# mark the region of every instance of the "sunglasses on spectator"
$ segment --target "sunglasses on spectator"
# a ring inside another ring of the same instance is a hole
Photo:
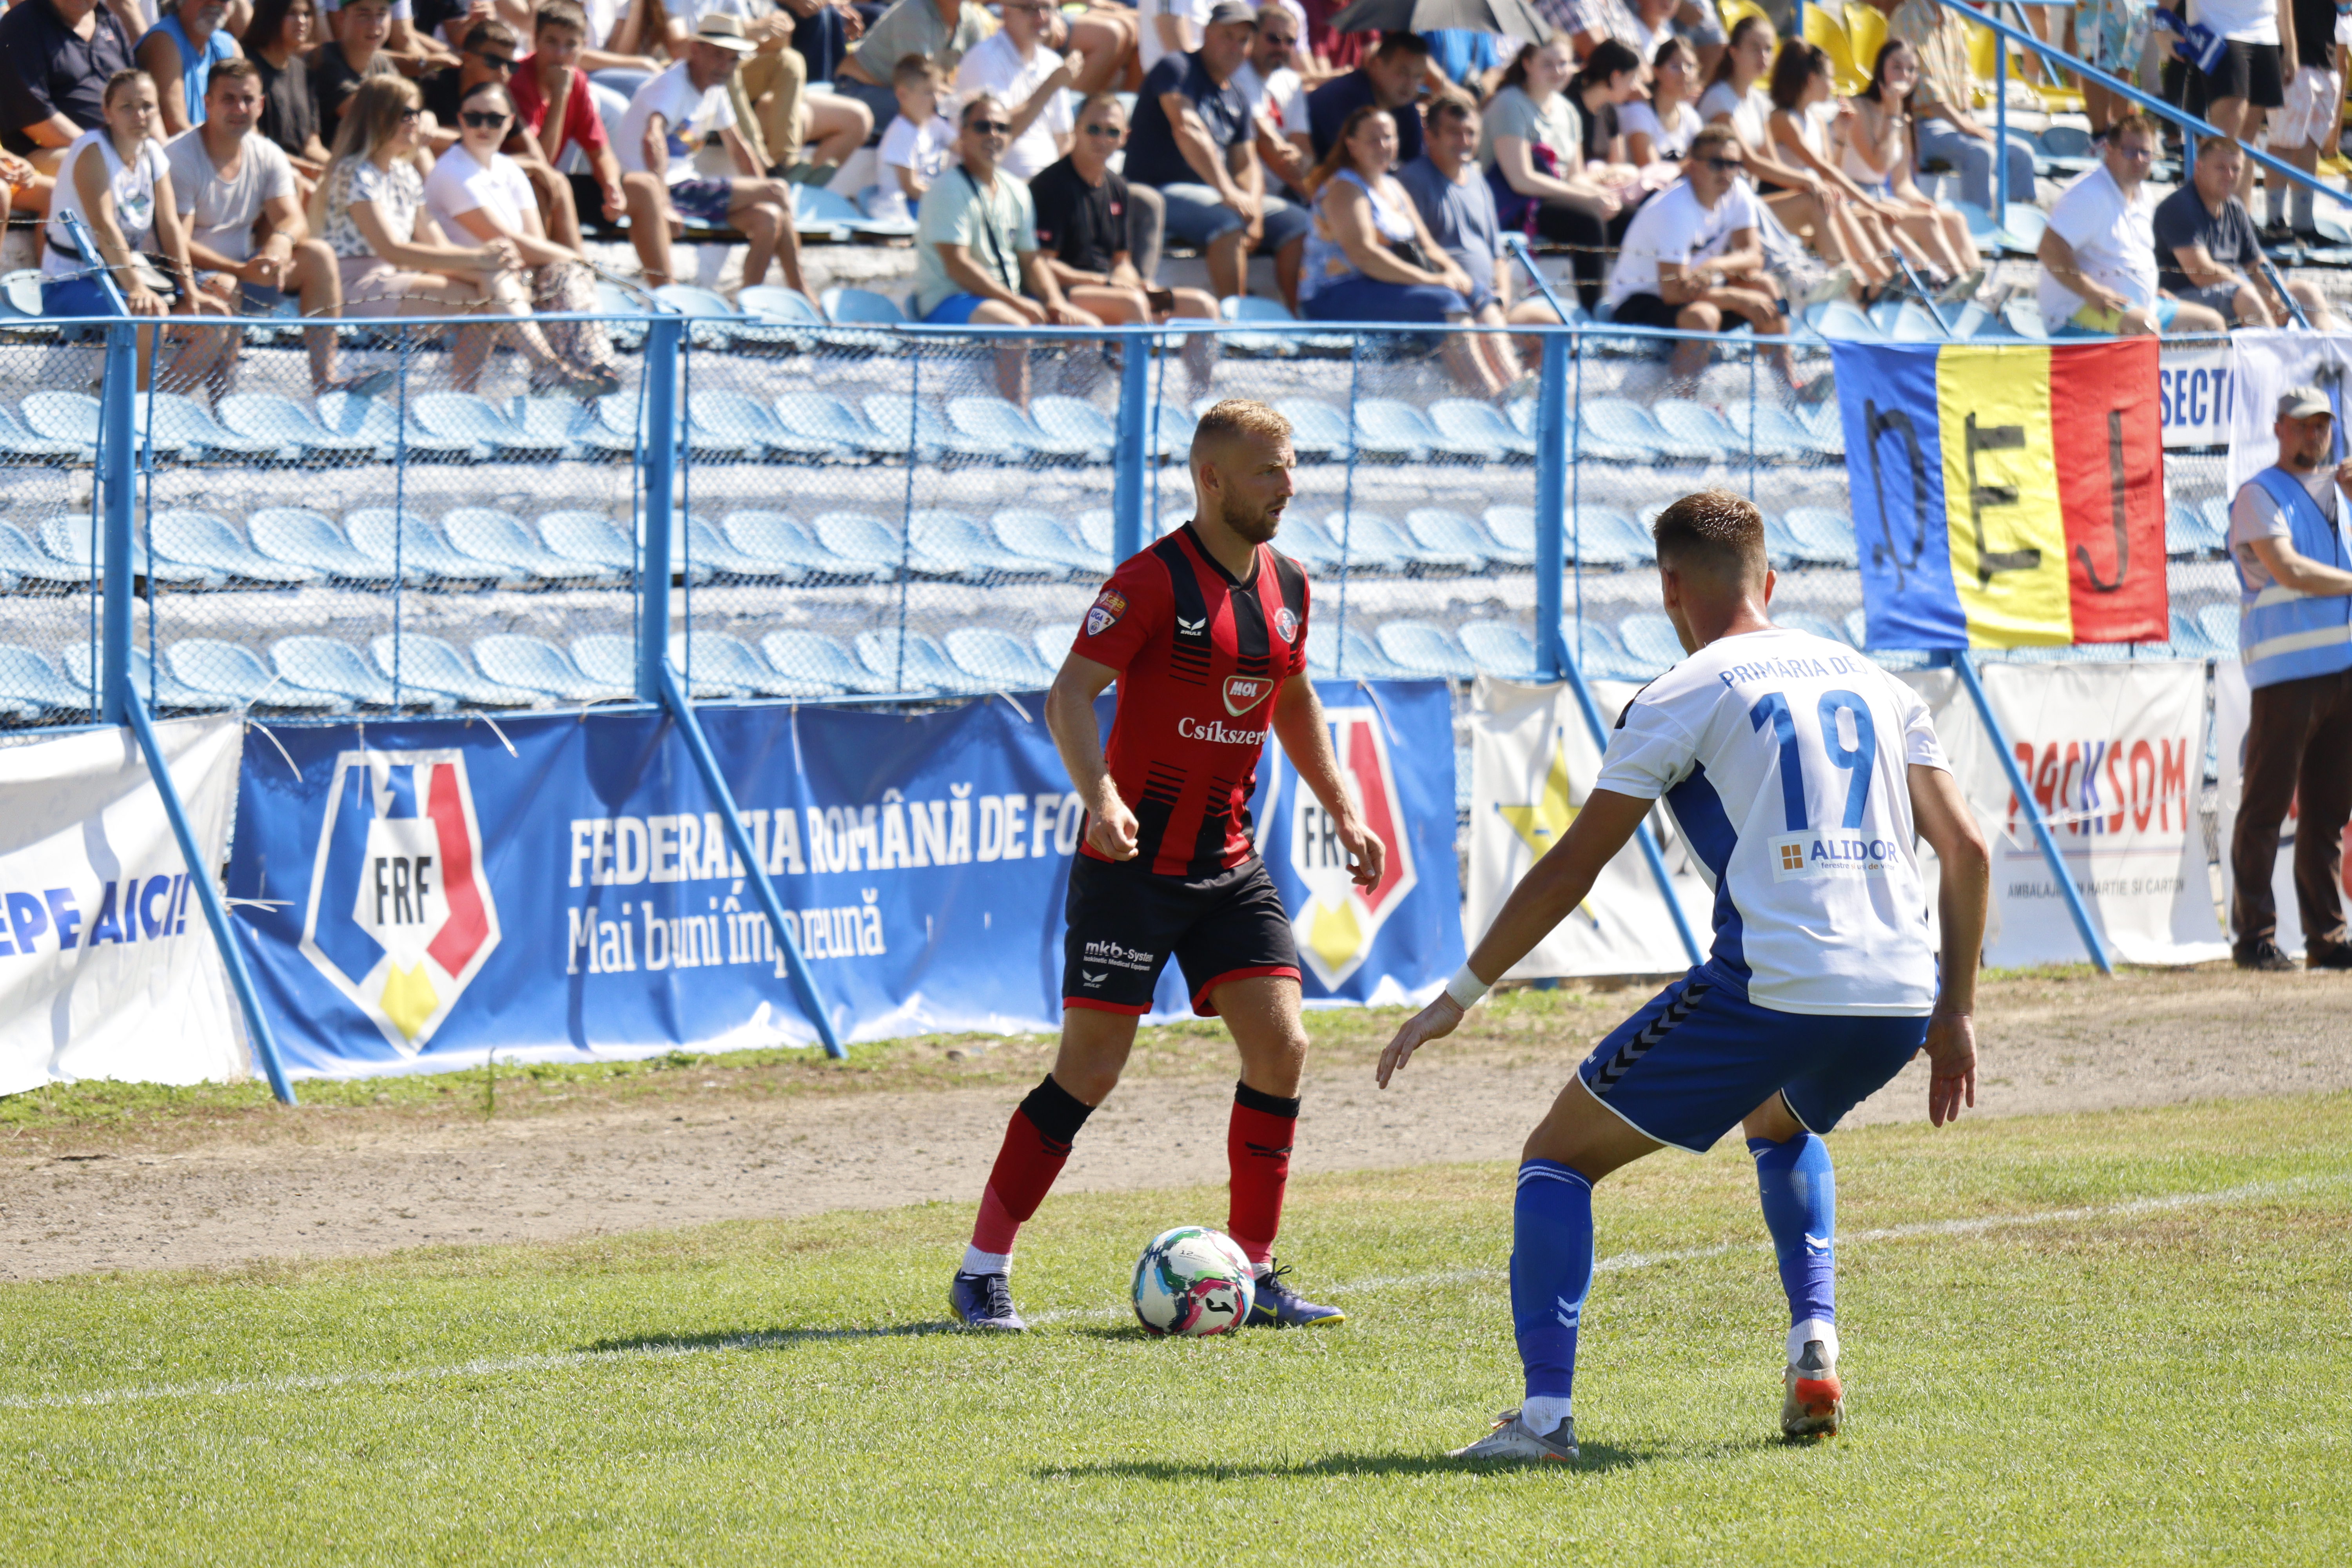
[[[516,63],[514,58],[475,51],[476,58],[492,68],[503,72],[511,72],[515,68]]]
[[[1106,139],[1115,139],[1123,133],[1118,127],[1096,123],[1089,123],[1083,128],[1087,135]]]
[[[421,119],[423,110],[418,108],[406,108],[400,111],[399,120],[403,124],[416,122]]]
[[[509,115],[492,111],[461,111],[460,118],[464,125],[470,128],[493,129],[503,126],[509,122]]]
[[[2127,159],[2137,161],[2151,161],[2155,155],[2155,150],[2152,144],[2145,142],[2126,142],[2116,141],[2111,142],[2112,149]]]
[[[1011,122],[1004,121],[982,119],[970,121],[967,128],[984,135],[1009,135],[1012,130]]]
[[[1736,173],[1745,168],[1744,158],[1706,157],[1696,161],[1719,173]]]

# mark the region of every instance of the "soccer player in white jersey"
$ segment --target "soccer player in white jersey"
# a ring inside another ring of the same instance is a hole
[[[1664,1144],[1702,1153],[1736,1122],[1744,1124],[1790,1312],[1781,1429],[1790,1437],[1833,1435],[1843,1416],[1834,1303],[1834,1182],[1822,1134],[1924,1048],[1930,1058],[1929,1118],[1938,1127],[1973,1101],[1976,1055],[1970,1017],[1989,891],[1989,854],[1917,696],[1850,647],[1769,624],[1772,586],[1759,512],[1736,495],[1706,490],[1677,500],[1654,525],[1665,608],[1689,657],[1638,692],[1621,717],[1591,792],[1562,838],[1519,882],[1448,989],[1402,1027],[1377,1068],[1383,1088],[1420,1046],[1451,1033],[1477,999],[1585,899],[1598,875],[1662,796],[1715,889],[1712,956],[1652,1000],[1596,1047],[1526,1143],[1518,1177],[1509,1285],[1526,1398],[1457,1458],[1570,1460],[1578,1456],[1570,1401],[1579,1323],[1594,1269],[1591,1184]],[[1915,837],[1925,837],[1939,858],[1940,986]]]

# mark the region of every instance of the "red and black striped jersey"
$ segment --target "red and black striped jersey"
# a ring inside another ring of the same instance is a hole
[[[1114,783],[1139,821],[1139,859],[1156,874],[1201,878],[1241,864],[1255,853],[1249,806],[1279,684],[1307,668],[1307,578],[1299,564],[1260,543],[1249,579],[1238,581],[1208,553],[1190,523],[1119,565],[1087,613],[1072,651],[1120,672],[1116,717],[1105,755]]]

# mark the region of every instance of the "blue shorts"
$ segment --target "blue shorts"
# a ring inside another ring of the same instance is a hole
[[[2110,317],[2085,304],[2081,310],[2063,322],[2048,326],[2048,334],[2052,339],[2101,337],[2112,336],[2120,317]],[[2159,295],[2153,303],[2152,311],[2159,329],[2171,327],[2180,307],[2180,301],[2169,296]]]
[[[715,226],[726,225],[733,199],[733,182],[726,179],[691,178],[667,185],[668,199],[680,217],[696,219]]]
[[[943,324],[968,324],[974,310],[986,302],[983,297],[967,292],[958,292],[947,296],[936,306],[925,313],[922,319],[926,323]]]
[[[1461,294],[1438,285],[1391,283],[1358,274],[1323,286],[1301,303],[1301,314],[1309,320],[1379,323],[1393,322],[1438,323],[1471,314],[1471,307]]]
[[[1887,1083],[1924,1045],[1928,1017],[1794,1014],[1760,1007],[1703,966],[1674,983],[1601,1042],[1579,1068],[1579,1077],[1597,1100],[1647,1137],[1699,1154],[1779,1090],[1800,1122],[1814,1133],[1827,1133],[1857,1103]]]
[[[68,318],[97,318],[116,316],[117,310],[99,279],[95,275],[44,280],[41,286],[43,315]]]
[[[1214,190],[1203,184],[1179,183],[1159,187],[1165,205],[1164,237],[1166,241],[1202,249],[1219,238],[1246,226],[1240,214],[1220,202]],[[1263,225],[1259,253],[1271,254],[1307,236],[1312,221],[1308,210],[1270,195],[1262,199]]]

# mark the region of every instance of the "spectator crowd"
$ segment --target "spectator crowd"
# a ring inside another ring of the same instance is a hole
[[[1489,398],[1518,390],[1537,341],[1443,328],[1559,321],[1567,300],[1520,288],[1507,238],[1521,235],[1566,250],[1578,304],[1627,325],[1785,337],[1792,314],[1820,302],[1916,293],[1945,304],[1976,298],[1986,270],[1966,219],[1922,189],[1928,171],[1949,174],[1963,203],[2033,191],[2033,148],[1983,123],[1966,20],[1935,0],[1874,0],[1885,24],[1862,89],[1842,96],[1828,50],[1779,31],[1766,9],[1700,0],[1536,0],[1550,36],[1334,32],[1332,0],[16,0],[0,17],[0,205],[43,215],[45,296],[53,312],[96,308],[105,270],[174,344],[176,377],[219,380],[236,354],[197,321],[298,300],[304,314],[521,317],[455,335],[460,385],[501,336],[530,359],[539,385],[590,394],[613,381],[602,333],[527,317],[593,304],[583,230],[624,228],[648,285],[675,278],[674,247],[689,225],[740,237],[743,282],[804,290],[793,187],[830,182],[862,147],[877,148],[866,217],[915,238],[915,314],[931,322],[1073,326],[1213,317],[1265,257],[1284,307],[1308,320],[1426,325],[1456,381]],[[2147,185],[2163,138],[2122,96],[2090,92],[2098,162],[2056,194],[2040,245],[2039,309],[2053,335],[2210,331],[2334,317],[2316,290],[2270,275],[2262,247],[2311,225],[2311,202],[2273,178],[2267,230],[2251,216],[2252,170],[2236,139],[2262,132],[2302,169],[2334,153],[2345,79],[2335,0],[2196,0],[2224,47],[2163,76],[2166,90],[2228,132],[2194,147],[2194,176],[2159,201]],[[2091,62],[2132,77],[2148,61],[2146,5],[2110,0],[2073,22]],[[1160,288],[1157,263],[1171,244],[1202,254],[1208,290]],[[339,385],[331,336],[310,344],[314,380]],[[1705,353],[1682,344],[1675,373],[1694,375]]]

